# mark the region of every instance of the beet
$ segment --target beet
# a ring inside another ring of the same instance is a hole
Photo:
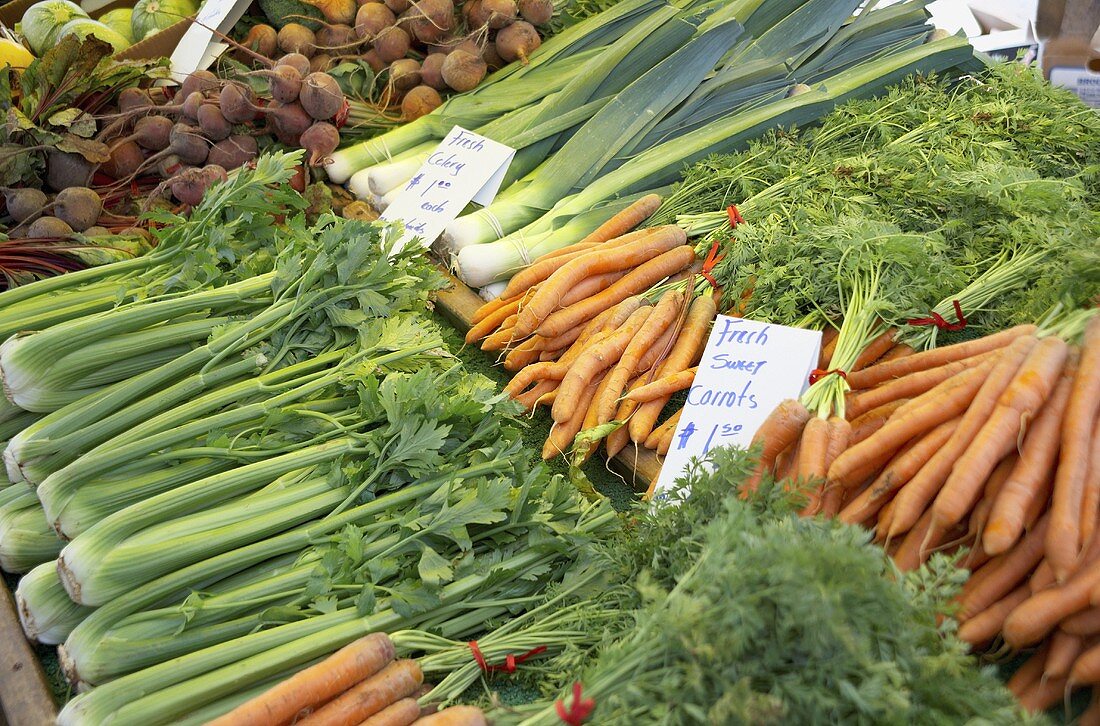
[[[215,91],[219,89],[221,85],[221,81],[214,73],[204,70],[198,70],[187,76],[181,85],[179,93],[179,98],[186,99],[194,92],[200,92]]]
[[[190,164],[200,164],[205,162],[208,152],[208,143],[198,128],[185,123],[179,122],[174,125],[170,135],[170,150],[179,157],[182,162]]]
[[[401,103],[401,109],[406,121],[411,121],[427,114],[442,104],[442,98],[435,89],[427,85],[419,85],[408,91]]]
[[[500,30],[514,23],[518,12],[515,0],[481,0],[480,15],[484,17],[484,23],[492,30]]]
[[[461,39],[454,39],[447,49],[448,54],[458,50],[464,51],[472,55],[479,56],[482,50],[481,46],[471,38],[463,38]]]
[[[309,57],[314,54],[316,47],[316,36],[310,29],[298,23],[289,23],[279,30],[277,36],[277,44],[279,49],[285,53],[297,53]]]
[[[269,83],[269,92],[272,99],[280,103],[291,103],[297,100],[301,87],[303,77],[293,65],[276,65],[272,70],[255,71],[254,74],[266,77]]]
[[[100,170],[108,176],[116,180],[130,177],[138,171],[146,159],[141,147],[134,140],[124,139],[111,145],[109,160],[100,165]]]
[[[100,237],[109,235],[110,231],[106,228],[101,226],[93,226],[83,231],[83,235],[90,237]]]
[[[554,5],[552,0],[518,0],[518,8],[520,16],[526,21],[534,25],[544,26],[549,24],[553,17],[554,11]]]
[[[153,106],[153,102],[148,93],[142,89],[134,87],[130,87],[122,90],[119,94],[118,99],[119,112],[124,114],[129,113],[137,109],[146,108]]]
[[[443,62],[445,61],[446,55],[439,53],[432,53],[426,57],[421,66],[420,72],[422,82],[427,85],[436,90],[445,90],[447,86],[441,74]]]
[[[223,87],[219,97],[219,106],[224,117],[231,123],[245,123],[253,121],[257,117],[254,94],[248,86],[242,83],[230,82]]]
[[[479,24],[476,20],[481,19],[481,0],[468,0],[461,6],[461,13],[465,26],[469,29],[476,29],[485,24],[483,22]]]
[[[385,5],[379,2],[368,2],[359,8],[356,16],[354,29],[357,36],[364,40],[372,40],[385,28],[394,25],[396,18],[392,11]]]
[[[171,120],[164,116],[153,115],[140,118],[135,122],[133,138],[140,147],[152,151],[160,151],[166,148],[170,142],[170,135],[173,124]]]
[[[358,8],[357,0],[314,0],[314,6],[321,10],[327,23],[335,25],[351,25],[354,21],[355,15]]]
[[[503,67],[507,64],[497,51],[495,43],[490,42],[482,49],[481,56],[485,62],[489,70],[495,70]]]
[[[242,45],[258,54],[269,58],[273,57],[278,49],[277,42],[277,32],[272,26],[264,24],[258,24],[249,29],[248,33],[241,42]]]
[[[395,26],[391,26],[384,29],[378,34],[373,43],[374,49],[382,60],[386,63],[405,57],[411,48],[411,40],[409,34],[401,28]]]
[[[217,104],[207,102],[200,107],[198,115],[198,125],[204,135],[211,141],[218,141],[226,138],[232,133],[233,125],[226,119]]]
[[[329,162],[331,155],[339,145],[340,139],[339,132],[334,125],[324,121],[317,121],[308,128],[300,137],[300,144],[309,154],[308,163],[312,166],[318,166]]]
[[[409,8],[412,4],[410,0],[385,0],[385,4],[393,13],[398,14],[403,12]]]
[[[303,77],[309,73],[310,58],[300,53],[288,53],[276,61],[275,66],[290,66],[298,70],[299,74]]]
[[[326,53],[319,53],[310,58],[310,66],[311,72],[326,72],[334,63],[332,56]]]
[[[217,166],[209,166],[202,168],[193,168],[185,170],[176,175],[170,182],[170,188],[174,197],[182,203],[191,206],[200,204],[207,190],[220,178],[216,170],[220,170],[220,175],[225,175],[225,170]]]
[[[332,118],[340,111],[344,104],[345,98],[339,85],[334,78],[326,73],[316,72],[310,74],[303,80],[299,100],[302,106],[311,117],[318,120],[327,120]]]
[[[402,92],[406,91],[420,84],[421,78],[420,65],[416,60],[410,59],[400,59],[393,62],[389,67],[389,83],[396,90]]]
[[[66,188],[76,186],[88,186],[96,165],[89,162],[80,154],[50,150],[48,154],[46,168],[46,186],[55,191],[60,191]]]
[[[321,28],[316,35],[316,45],[319,50],[341,50],[353,48],[361,42],[354,28],[349,25],[331,25]]]
[[[16,189],[8,188],[4,192],[8,214],[13,218],[16,223],[24,223],[41,213],[48,202],[48,198],[45,193],[38,189],[30,188],[20,188]]]
[[[276,136],[281,142],[294,147],[300,146],[300,136],[315,121],[299,103],[283,104],[273,102],[264,109],[266,115]]]
[[[102,200],[96,192],[86,187],[80,187],[74,186],[61,191],[55,197],[53,209],[56,217],[65,223],[75,231],[82,231],[94,225],[102,212]]]
[[[529,23],[525,21],[517,21],[498,32],[496,39],[496,48],[501,57],[507,62],[518,61],[526,64],[530,54],[541,45],[541,39],[536,29]]]
[[[235,169],[255,159],[258,154],[258,145],[256,140],[252,135],[238,134],[218,142],[211,148],[207,158],[208,163],[220,166],[226,169]]]
[[[48,216],[43,216],[33,222],[27,230],[26,236],[30,238],[66,238],[72,235],[74,230],[65,222],[56,217]]]
[[[174,154],[168,154],[157,160],[154,167],[158,175],[163,179],[167,179],[173,176],[180,170],[181,162],[178,156]]]
[[[377,51],[371,49],[360,56],[361,60],[367,63],[376,74],[384,70],[386,66],[385,62],[378,56]]]
[[[408,20],[408,28],[417,39],[423,43],[432,43],[440,41],[455,27],[455,17],[454,6],[451,0],[419,0],[419,2],[404,13],[403,17]]]
[[[198,116],[198,112],[205,99],[204,94],[199,91],[195,91],[186,96],[180,107],[180,111],[183,116],[192,121],[196,121]]]
[[[487,65],[481,57],[473,55],[463,50],[458,50],[447,55],[441,69],[441,75],[449,87],[460,92],[469,91],[476,87],[484,77],[487,71]]]

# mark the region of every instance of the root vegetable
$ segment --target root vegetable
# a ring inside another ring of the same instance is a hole
[[[90,237],[98,237],[110,235],[110,231],[106,228],[101,226],[93,226],[83,232],[84,235]]]
[[[195,165],[205,162],[208,152],[208,144],[196,127],[181,122],[174,125],[170,134],[170,148],[174,154],[178,155],[182,162]]]
[[[385,5],[378,2],[369,2],[359,7],[356,16],[354,30],[357,36],[363,40],[373,40],[382,30],[395,24],[397,16]]]
[[[352,48],[362,40],[351,25],[337,24],[322,27],[316,34],[316,45],[318,49],[331,50]]]
[[[198,115],[198,125],[203,134],[210,140],[217,141],[227,138],[232,133],[233,125],[225,118],[217,104],[207,103],[200,107]]]
[[[181,162],[178,156],[174,154],[169,154],[156,161],[154,168],[159,176],[163,179],[168,179],[180,171]]]
[[[353,23],[358,6],[357,0],[314,0],[313,5],[321,10],[327,22],[333,25],[349,25]]]
[[[408,27],[416,38],[426,44],[438,42],[446,36],[455,26],[455,15],[454,6],[451,0],[420,0],[415,5],[403,14],[403,20],[408,20]]]
[[[186,96],[179,109],[181,114],[186,118],[192,121],[196,121],[198,116],[198,112],[205,99],[204,94],[199,91],[195,91]]]
[[[345,100],[343,93],[335,79],[326,73],[320,72],[313,72],[304,78],[299,96],[299,103],[311,117],[318,120],[327,120],[333,118],[341,109]],[[417,72],[416,80],[408,86],[410,87],[420,80]]]
[[[100,170],[108,176],[116,180],[129,177],[138,171],[145,159],[142,149],[135,141],[125,139],[113,144],[110,151],[110,160],[100,165]]]
[[[240,42],[243,46],[261,55],[269,58],[273,56],[277,50],[277,32],[272,26],[264,24],[259,24],[250,28],[244,39]]]
[[[406,56],[411,48],[411,40],[409,34],[400,27],[390,26],[379,32],[374,41],[374,49],[383,62],[388,63],[397,60]]]
[[[135,124],[132,138],[142,148],[152,151],[161,151],[170,144],[170,135],[173,125],[171,120],[163,116],[152,115],[140,118]]]
[[[252,74],[262,76],[268,79],[268,87],[271,98],[276,102],[284,104],[292,103],[297,100],[302,86],[303,75],[292,65],[278,65],[270,70],[256,71]]]
[[[181,85],[178,98],[187,99],[190,94],[194,92],[205,92],[218,90],[221,86],[221,81],[214,73],[204,70],[200,70],[192,73],[185,79]]]
[[[484,16],[483,23],[493,30],[500,30],[513,24],[516,20],[518,10],[515,0],[481,0],[480,7],[480,15]]]
[[[338,146],[340,139],[339,132],[334,125],[323,121],[318,121],[310,126],[300,137],[300,145],[310,154],[308,163],[312,166],[321,166],[328,162],[332,154]]]
[[[8,213],[16,222],[21,224],[30,220],[41,212],[48,202],[48,198],[45,193],[38,189],[26,188],[13,189],[9,188],[4,190],[5,199]]]
[[[449,87],[460,92],[469,91],[476,87],[484,77],[487,71],[487,65],[481,57],[473,55],[463,50],[458,50],[448,54],[441,68],[442,77]]]
[[[303,108],[299,103],[287,104],[271,103],[264,110],[275,134],[280,141],[291,146],[299,147],[301,134],[307,130],[314,120]]]
[[[526,21],[534,25],[548,25],[553,17],[554,7],[552,0],[518,0],[518,10],[521,17]]]
[[[400,59],[392,63],[389,67],[389,82],[396,90],[404,92],[409,90],[420,84],[421,79],[420,65],[416,60],[410,59]]]
[[[420,69],[421,81],[428,86],[437,91],[446,89],[447,85],[442,76],[442,66],[447,56],[442,53],[432,53],[425,58]]]
[[[310,66],[311,72],[326,72],[333,64],[333,60],[332,56],[326,53],[320,53],[313,56],[310,60]]]
[[[288,52],[276,61],[275,67],[288,65],[297,69],[302,78],[310,72],[310,58],[301,53],[295,52]]]
[[[118,99],[119,112],[125,114],[142,108],[147,108],[155,105],[147,92],[142,89],[134,87],[130,87],[122,90],[119,94]]]
[[[61,191],[56,196],[54,202],[54,211],[56,217],[67,224],[72,230],[82,231],[94,225],[102,212],[102,201],[98,194],[89,188],[74,186]]]
[[[218,142],[211,148],[207,158],[208,164],[221,166],[226,169],[236,169],[253,160],[258,154],[258,145],[256,140],[253,136],[245,134],[237,134]]]
[[[46,184],[52,191],[60,191],[71,186],[88,186],[95,167],[82,156],[74,153],[51,150],[48,154],[46,168]]]
[[[200,204],[206,191],[217,181],[224,181],[227,177],[225,169],[214,165],[209,165],[200,169],[196,168],[187,169],[172,179],[170,186],[171,192],[181,203],[193,206]]]
[[[497,51],[495,43],[488,43],[482,50],[481,55],[489,70],[496,70],[505,66],[506,62]]]
[[[241,83],[230,83],[223,87],[219,97],[219,106],[224,117],[231,123],[246,123],[254,120],[257,116],[254,95],[249,87]]]
[[[385,4],[393,13],[398,14],[403,12],[409,8],[412,4],[410,0],[385,0]]]
[[[442,99],[435,89],[427,85],[420,85],[411,89],[402,100],[401,107],[403,115],[407,121],[412,121],[431,112],[442,104]]]
[[[380,58],[377,52],[373,48],[362,55],[360,59],[368,64],[375,73],[379,73],[383,71],[386,66],[385,62]]]
[[[277,36],[277,46],[284,53],[294,53],[303,55],[308,58],[314,54],[316,47],[316,36],[310,29],[299,23],[289,23],[279,30]]]
[[[33,222],[29,227],[27,231],[27,237],[32,238],[67,238],[73,233],[73,229],[65,222],[53,216],[43,216]]]
[[[501,57],[507,62],[519,61],[525,64],[531,53],[541,45],[541,39],[536,29],[529,23],[525,21],[517,21],[500,30],[496,38],[496,48]]]

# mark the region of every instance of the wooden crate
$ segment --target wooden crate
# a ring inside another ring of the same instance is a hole
[[[56,720],[57,708],[44,673],[31,645],[26,639],[19,622],[14,599],[6,584],[0,583],[0,703],[3,719],[12,726],[51,726]]]

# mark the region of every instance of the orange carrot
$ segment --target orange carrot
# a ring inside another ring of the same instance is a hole
[[[876,387],[847,394],[845,412],[849,419],[853,419],[868,411],[898,399],[909,399],[931,390],[954,376],[980,363],[996,352],[992,352],[969,358],[951,362],[941,366],[921,371],[899,378],[888,381]]]
[[[539,362],[540,351],[533,349],[533,344],[529,338],[527,341],[509,351],[503,363],[503,368],[508,371],[515,372],[532,363]]]
[[[658,379],[627,394],[628,399],[639,403],[643,403],[667,396],[690,387],[698,370],[698,366],[695,366]]]
[[[926,510],[903,538],[900,546],[893,558],[897,567],[903,571],[910,571],[919,568],[933,553],[937,548],[949,541],[950,530],[936,525],[933,514],[930,510]]]
[[[454,706],[422,718],[415,722],[416,726],[487,726],[487,722],[481,709],[473,706]]]
[[[419,720],[421,710],[417,698],[404,698],[360,722],[359,726],[408,726]]]
[[[1080,654],[1072,666],[1069,677],[1069,682],[1075,685],[1100,683],[1100,645],[1095,645]]]
[[[1070,685],[1070,681],[1065,678],[1042,679],[1034,683],[1023,693],[1019,697],[1019,704],[1026,711],[1033,713],[1040,713],[1063,701],[1067,689]]]
[[[1005,687],[1018,698],[1029,687],[1040,680],[1046,660],[1048,645],[1045,645],[1032,654],[1012,675],[1007,682]]]
[[[665,434],[670,427],[674,429],[677,424],[683,408],[681,407],[664,421],[655,427],[654,430],[644,443],[644,447],[650,449],[656,449],[660,440]]]
[[[1056,582],[1050,563],[1044,558],[1034,571],[1029,579],[1029,588],[1033,594],[1054,586]]]
[[[531,330],[545,336],[555,336],[575,325],[592,317],[604,308],[630,296],[643,293],[657,283],[691,263],[695,256],[694,248],[689,245],[681,245],[648,260],[637,266],[609,287],[601,292],[564,308],[557,309],[540,321],[536,328]],[[516,326],[523,330],[522,318]]]
[[[828,419],[828,438],[822,475],[824,476],[832,462],[841,452],[847,448],[851,435],[851,424],[841,417],[833,416]],[[826,479],[821,492],[821,499],[820,512],[827,516],[832,517],[837,515],[843,504],[843,490],[839,487],[831,486]]]
[[[415,660],[396,660],[374,675],[353,686],[319,709],[296,722],[300,726],[349,726],[377,713],[390,705],[415,693],[423,681],[423,673]]]
[[[1070,350],[1064,341],[1054,336],[1043,339],[1034,345],[1010,382],[997,399],[991,412],[987,413],[975,435],[962,443],[965,447],[947,478],[933,505],[934,517],[939,525],[947,527],[959,522],[974,506],[981,494],[981,487],[1001,460],[1014,448],[1024,422],[1031,419],[1050,395],[1058,381]]]
[[[1017,464],[994,503],[983,539],[983,548],[992,555],[1004,551],[1021,536],[1026,512],[1030,504],[1040,497],[1044,499],[1049,495],[1054,463],[1058,452],[1061,423],[1072,385],[1072,376],[1065,374],[1027,431]]]
[[[1050,640],[1050,646],[1044,666],[1044,678],[1064,678],[1069,674],[1071,667],[1084,648],[1085,643],[1083,637],[1069,634],[1060,629],[1055,631]]]
[[[856,371],[848,375],[847,382],[852,389],[865,389],[895,378],[942,365],[953,361],[971,357],[1006,346],[1017,337],[1033,334],[1037,327],[1033,325],[1021,325],[998,333],[952,345],[921,352],[885,363],[872,366],[861,371]]]
[[[659,257],[664,253],[684,244],[687,235],[677,227],[669,225],[652,229],[635,241],[615,248],[611,251],[584,254],[568,262],[541,284],[539,289],[522,308],[517,321],[517,337],[527,337],[543,324],[553,312],[561,307],[561,298],[583,280],[590,276],[644,266],[646,262]],[[539,331],[545,336],[552,337],[569,328],[573,324],[561,326],[557,332]],[[629,296],[628,292],[612,302],[594,308],[597,312]],[[591,299],[599,298],[624,282],[625,277],[610,288]],[[572,324],[593,316],[588,315],[575,320]]]
[[[1097,529],[1097,520],[1100,515],[1100,419],[1094,426],[1090,448],[1088,469],[1085,484],[1085,491],[1083,499],[1081,527],[1081,541],[1091,541]]]
[[[674,438],[679,419],[682,413],[683,407],[670,417],[670,418],[655,448],[657,453],[662,456],[667,454]]]
[[[515,295],[510,297],[499,296],[481,305],[474,313],[471,318],[470,326],[477,325],[489,315],[495,312],[503,306],[516,302],[521,296]]]
[[[606,390],[610,383],[610,375],[603,375],[589,403],[579,431],[589,430],[599,424],[599,400]],[[583,443],[583,451],[574,447],[574,453],[580,453],[584,462],[591,456],[599,446],[599,440]]]
[[[339,650],[321,662],[299,672],[224,715],[209,722],[208,726],[264,726],[289,722],[304,709],[324,703],[358,683],[384,670],[394,657],[394,645],[385,633],[375,633],[359,639]]]
[[[1035,592],[1006,619],[1004,630],[1005,641],[1011,646],[1017,648],[1033,645],[1049,634],[1058,623],[1067,617],[1088,607],[1092,590],[1100,581],[1100,565],[1094,562],[1071,575],[1062,585]],[[1053,512],[1048,533],[1055,527]]]
[[[849,446],[853,446],[864,440],[881,428],[895,411],[905,404],[909,399],[899,399],[879,406],[857,417],[850,419],[852,430]]]
[[[1100,607],[1092,607],[1087,609],[1066,618],[1059,624],[1059,628],[1070,634],[1082,636],[1089,636],[1100,634]]]
[[[1075,726],[1100,726],[1100,689],[1094,687],[1089,706],[1081,713]]]
[[[841,520],[853,524],[866,522],[893,496],[896,491],[907,483],[933,454],[946,443],[958,425],[960,418],[956,418],[941,424],[931,431],[900,450],[875,479],[870,486],[849,503],[839,515]]]
[[[519,314],[512,314],[502,322],[500,327],[492,334],[482,340],[480,348],[485,351],[495,351],[504,349],[508,347],[514,342],[523,338],[515,335],[515,324]]]
[[[858,371],[866,368],[884,355],[887,351],[893,347],[897,329],[892,326],[872,340],[860,354],[852,367],[852,371]]]
[[[582,281],[562,297],[561,306],[566,307],[605,290],[624,276],[625,272],[621,271],[592,276]]]
[[[980,646],[994,639],[1001,630],[1007,617],[1029,597],[1030,593],[1026,586],[1021,586],[987,608],[961,624],[958,630],[958,638],[974,647]]]
[[[782,481],[792,479],[797,466],[801,441],[801,434],[797,441],[782,452],[776,459],[776,463],[774,469],[774,477],[776,481]]]
[[[991,566],[989,572],[985,574],[979,584],[970,588],[959,597],[958,616],[960,620],[968,620],[1004,596],[1022,583],[1026,584],[1027,577],[1039,563],[1043,555],[1043,544],[1049,522],[1049,516],[1044,516],[1034,530],[1026,535],[1015,547],[991,561],[987,567]]]
[[[819,356],[819,367],[823,369],[828,369],[838,341],[839,334],[839,330],[829,326],[823,332],[822,347]],[[831,330],[835,333],[827,338],[825,332]]]
[[[637,309],[621,327],[598,344],[590,347],[578,357],[562,380],[558,396],[552,408],[552,418],[559,423],[567,422],[575,413],[576,397],[592,380],[596,375],[605,371],[621,359],[632,340],[647,321],[654,309],[649,306]]]
[[[601,243],[586,243],[582,242],[548,253],[533,261],[531,265],[516,273],[509,281],[502,295],[518,296],[532,290],[549,278],[567,263],[583,255],[605,250],[634,242],[648,234],[648,230],[638,230]]]
[[[824,480],[827,451],[829,440],[829,424],[827,419],[812,415],[803,428],[799,448],[798,458],[794,466],[794,478],[802,482],[808,482],[812,480]],[[815,487],[808,493],[809,499],[801,514],[808,516],[816,512],[820,505],[820,483],[815,481]]]
[[[809,412],[801,402],[795,399],[786,399],[771,413],[754,435],[750,445],[762,447],[759,461],[753,475],[746,484],[747,489],[755,489],[765,472],[771,471],[779,454],[797,441],[811,416]]]
[[[917,351],[907,344],[896,344],[875,363],[883,363],[912,355]]]
[[[992,413],[1002,393],[1006,390],[1024,361],[1038,342],[1032,335],[1014,339],[999,359],[966,410],[958,426],[947,443],[936,452],[913,478],[897,494],[897,506],[889,535],[894,536],[908,530],[941,490],[952,471],[953,466]],[[942,522],[954,524],[942,514],[937,513]],[[970,510],[967,506],[962,515]]]
[[[603,377],[598,380],[591,381],[587,387],[574,398],[575,408],[571,417],[565,422],[554,422],[543,448],[542,454],[543,460],[551,460],[560,454],[564,454],[572,445],[576,434],[580,431],[589,407]]]
[[[489,336],[511,316],[517,313],[521,299],[517,298],[513,301],[502,305],[487,315],[481,320],[473,324],[465,337],[465,343],[470,344]]]
[[[581,240],[581,243],[602,243],[620,236],[635,228],[651,216],[660,207],[662,200],[658,194],[648,194],[641,197],[614,215],[595,230]]]
[[[1001,460],[984,484],[982,493],[976,506],[971,510],[969,519],[968,532],[974,539],[976,544],[980,543],[993,503],[1007,479],[1018,458],[1017,454],[1013,453]]]
[[[902,416],[931,402],[953,397],[971,385],[975,380],[984,382],[1002,356],[1005,349],[1000,349],[981,356],[975,356],[976,362],[954,376],[938,384],[931,389],[914,397],[897,409],[897,415]]]
[[[560,381],[548,379],[539,382],[536,386],[529,391],[514,397],[514,400],[528,410],[533,410],[544,395],[556,391]]]
[[[665,293],[625,348],[620,358],[608,376],[609,382],[605,390],[598,399],[598,410],[597,423],[602,424],[610,421],[616,410],[618,401],[624,388],[632,377],[641,372],[639,366],[642,357],[661,337],[678,316],[685,302],[683,294],[674,290],[670,290]]]

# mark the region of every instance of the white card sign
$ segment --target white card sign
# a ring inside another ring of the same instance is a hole
[[[251,0],[206,0],[200,8],[196,18],[196,22],[192,23],[183,36],[171,56],[171,72],[174,79],[180,83],[190,74],[197,70],[208,68],[218,56],[228,48],[227,44],[215,41],[214,29],[225,36],[229,32],[251,4]]]
[[[403,222],[406,231],[397,248],[401,248],[414,238],[419,238],[424,246],[430,246],[472,200],[485,206],[492,202],[515,155],[514,149],[470,131],[455,126],[381,215],[383,219]]]
[[[670,447],[654,489],[654,496],[658,498],[669,489],[692,457],[702,457],[713,448],[720,446],[750,446],[753,435],[782,400],[800,396],[808,386],[809,375],[817,365],[821,341],[821,332],[764,323],[719,315],[714,324]]]

